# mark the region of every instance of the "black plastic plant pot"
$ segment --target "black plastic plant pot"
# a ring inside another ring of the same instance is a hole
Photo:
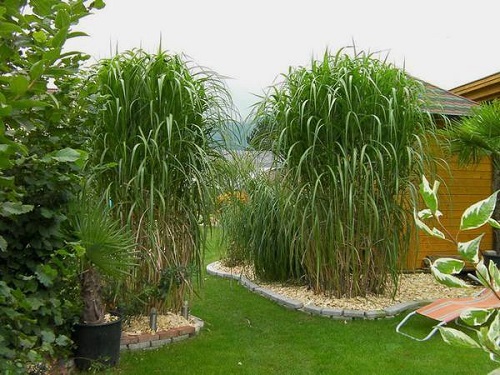
[[[496,264],[497,267],[500,268],[500,255],[496,253],[496,252],[492,250],[488,250],[483,252],[484,263],[487,267],[488,266],[490,261],[491,261]]]
[[[110,367],[114,366],[118,363],[119,359],[122,319],[118,318],[117,320],[107,323],[96,325],[90,325],[78,323],[74,326],[73,339],[76,346],[74,362],[77,368],[81,370],[88,370],[92,368],[99,369],[103,367]]]

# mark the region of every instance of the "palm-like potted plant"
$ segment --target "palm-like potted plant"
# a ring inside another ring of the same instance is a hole
[[[458,158],[459,162],[465,165],[470,164],[477,164],[483,157],[491,157],[493,169],[492,190],[496,191],[500,189],[500,101],[497,100],[490,103],[486,103],[474,108],[471,116],[453,124],[444,130],[444,134],[446,138],[450,143],[450,149]],[[492,260],[500,267],[500,229],[493,227],[494,240],[493,245],[494,249],[481,252],[483,257],[488,260]],[[496,207],[492,217],[499,222],[500,218],[500,194],[497,198]]]
[[[101,294],[101,273],[113,277],[119,277],[127,274],[134,263],[134,242],[131,232],[112,219],[107,206],[104,202],[84,197],[79,203],[74,217],[77,240],[73,245],[80,257],[81,264],[80,281],[80,289],[83,305],[83,309],[81,322],[75,325],[74,339],[76,346],[75,364],[82,369],[88,369],[95,360],[106,365],[114,365],[118,362],[121,331],[121,317],[105,314],[105,306]]]

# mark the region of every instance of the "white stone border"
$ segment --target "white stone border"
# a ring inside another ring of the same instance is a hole
[[[277,293],[262,287],[242,275],[222,271],[216,268],[216,261],[206,266],[206,273],[224,278],[236,279],[242,285],[251,291],[271,300],[288,309],[300,311],[313,315],[317,315],[339,320],[366,319],[370,320],[384,318],[391,318],[407,310],[414,310],[423,305],[430,303],[430,300],[425,300],[406,302],[396,304],[383,309],[366,311],[362,310],[358,310],[334,308],[327,308],[310,304],[305,305],[300,301],[286,297]]]

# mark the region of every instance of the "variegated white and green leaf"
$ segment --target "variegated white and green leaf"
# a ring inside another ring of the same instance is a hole
[[[419,219],[418,214],[415,210],[414,213],[414,220],[418,229],[422,230],[428,234],[434,237],[445,239],[445,235],[440,231],[436,228],[432,228],[432,229]]]
[[[427,208],[428,209],[424,209],[420,211],[419,211],[417,215],[419,219],[424,220],[430,218],[431,218],[434,216],[431,210]]]
[[[467,208],[464,212],[461,218],[460,229],[463,230],[469,230],[473,229],[478,228],[487,223],[488,223],[493,213],[496,203],[497,191],[491,195],[487,198],[476,203]]]
[[[469,287],[469,285],[462,280],[453,275],[447,274],[440,272],[437,268],[431,267],[431,272],[435,279],[440,283],[447,286],[452,287]]]
[[[424,175],[422,177],[422,182],[420,185],[420,192],[425,204],[430,210],[433,214],[437,211],[438,207],[438,201],[437,192],[440,184],[439,181],[435,181],[433,186],[431,189],[429,182]]]
[[[440,272],[446,274],[456,274],[462,271],[463,268],[465,264],[465,262],[459,259],[451,258],[439,258],[433,262],[432,267],[436,269]]]
[[[480,345],[485,349],[491,353],[494,353],[499,349],[497,343],[493,340],[491,340],[489,333],[489,327],[484,326],[480,328],[477,332],[478,340]]]
[[[496,220],[493,218],[491,218],[488,220],[488,224],[492,227],[498,229],[500,229],[500,223]]]
[[[461,320],[466,324],[470,326],[480,326],[486,323],[490,318],[495,311],[491,309],[470,309],[463,312],[460,316]]]
[[[466,334],[456,329],[451,328],[447,327],[440,327],[439,330],[442,337],[445,342],[449,344],[454,346],[458,346],[468,348],[480,348],[480,345],[473,339]]]
[[[489,328],[488,333],[489,339],[496,344],[497,349],[499,349],[499,345],[498,347],[500,336],[500,314],[497,312],[495,317]]]
[[[481,282],[484,286],[488,286],[490,283],[490,276],[487,268],[485,264],[483,259],[481,259],[476,265],[476,275],[477,277]]]
[[[458,248],[458,252],[465,260],[476,263],[479,262],[479,254],[480,244],[483,237],[484,233],[470,241],[466,242],[459,242],[457,248]]]
[[[500,271],[496,265],[494,261],[490,261],[488,267],[491,283],[495,291],[499,291],[500,289]]]

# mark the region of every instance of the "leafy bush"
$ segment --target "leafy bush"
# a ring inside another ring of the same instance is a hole
[[[495,228],[500,228],[500,223],[492,218],[497,200],[498,191],[494,192],[491,196],[467,208],[462,215],[460,222],[460,230],[456,235],[452,235],[441,223],[442,214],[439,210],[439,203],[438,194],[439,182],[435,181],[432,187],[424,176],[420,188],[420,193],[427,208],[420,211],[415,211],[414,217],[418,228],[430,235],[455,244],[459,255],[464,259],[440,258],[432,264],[431,271],[437,281],[445,285],[453,287],[467,287],[463,280],[454,276],[462,271],[466,261],[474,264],[476,272],[476,278],[484,287],[490,289],[500,301],[500,272],[495,262],[491,261],[487,265],[481,257],[480,246],[484,233],[466,242],[459,241],[460,232],[478,228],[488,224]],[[487,352],[492,360],[500,363],[500,312],[495,309],[484,309],[474,308],[462,313],[460,317],[462,321],[474,331],[474,335],[465,333],[456,329],[448,327],[440,327],[439,330],[444,341],[450,344],[475,349],[480,348]],[[436,226],[426,224],[433,222]]]
[[[4,2],[0,6],[0,187],[0,273],[2,277],[0,284],[0,372],[12,371],[25,372],[24,364],[36,362],[56,354],[69,345],[68,335],[75,307],[72,301],[74,296],[75,255],[65,249],[65,242],[71,238],[66,230],[68,205],[79,186],[81,165],[86,153],[77,150],[83,141],[74,115],[78,109],[69,90],[75,84],[74,75],[86,57],[78,52],[62,52],[62,48],[67,39],[83,35],[72,30],[72,26],[89,13],[92,8],[104,6],[101,1],[13,0]],[[53,82],[58,89],[52,92],[48,87],[49,82]]]

